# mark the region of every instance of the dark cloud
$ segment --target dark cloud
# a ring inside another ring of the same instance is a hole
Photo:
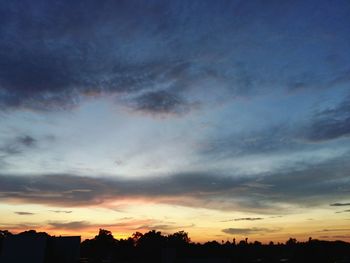
[[[37,140],[31,136],[29,135],[23,135],[25,136],[20,136],[6,140],[6,142],[1,145],[0,146],[0,159],[3,158],[3,159],[9,156],[21,154],[24,150],[35,148],[37,144]]]
[[[183,107],[187,110],[191,90],[196,89],[197,96],[202,98],[203,86],[208,85],[213,93],[207,96],[229,90],[228,97],[245,96],[264,92],[263,86],[288,86],[291,77],[299,79],[291,86],[300,87],[311,84],[303,77],[307,71],[313,71],[311,82],[331,74],[335,80],[339,81],[349,61],[336,59],[337,67],[330,67],[327,60],[318,54],[326,53],[326,57],[343,57],[343,50],[348,50],[342,44],[348,40],[348,32],[343,28],[347,17],[348,3],[343,3],[331,8],[326,1],[320,2],[316,13],[313,4],[307,3],[288,4],[264,3],[257,1],[246,3],[239,1],[216,2],[210,1],[146,1],[84,1],[47,3],[39,0],[12,1],[4,0],[0,8],[0,105],[1,109],[28,108],[38,110],[52,110],[72,107],[80,103],[81,97],[116,94],[124,96],[134,109],[156,112],[183,112]],[[324,38],[315,46],[315,37],[328,35],[337,31],[337,38]],[[329,24],[325,18],[335,15],[340,19]],[[166,88],[168,93],[157,94],[159,87]],[[292,76],[286,72],[285,68],[294,69]]]
[[[79,103],[81,95],[98,95],[108,93],[131,95],[135,97],[135,109],[156,112],[171,111],[181,105],[184,101],[177,92],[188,88],[193,82],[202,77],[212,67],[206,63],[201,66],[190,67],[190,61],[196,60],[198,54],[189,50],[188,44],[194,45],[208,33],[203,32],[196,35],[188,35],[190,39],[182,38],[183,30],[190,31],[195,29],[197,21],[188,20],[187,25],[183,24],[187,19],[189,14],[179,15],[182,7],[178,10],[170,2],[166,3],[153,2],[115,3],[109,1],[99,4],[89,1],[78,1],[75,5],[62,2],[49,5],[40,1],[33,3],[17,1],[3,3],[1,9],[0,32],[2,36],[0,43],[1,56],[0,71],[0,107],[5,108],[15,108],[22,107],[43,110],[71,107]],[[172,85],[171,94],[154,91],[159,85]],[[147,94],[138,96],[138,92],[146,92]],[[140,17],[136,24],[134,17]],[[206,42],[198,51],[208,45]],[[212,49],[209,53],[216,52]]]
[[[18,212],[14,212],[15,214],[20,215],[34,215],[34,213],[29,212],[25,212],[19,211]]]
[[[32,137],[28,135],[21,137],[18,138],[18,142],[25,146],[30,147],[34,146],[36,142],[36,140]]]
[[[350,203],[333,203],[331,204],[329,205],[331,206],[350,206]]]
[[[230,234],[235,235],[233,234],[242,235],[256,234],[276,232],[280,230],[281,229],[276,229],[262,228],[255,227],[251,228],[230,228],[224,229],[221,231],[227,234]]]
[[[306,136],[308,140],[317,142],[320,141],[324,141],[350,136],[350,96],[343,101],[339,104],[333,107],[319,112],[311,122],[311,125]]]
[[[188,111],[189,107],[183,98],[174,93],[173,94],[169,92],[165,91],[154,91],[143,94],[133,101],[136,106],[134,107],[138,110],[153,113],[184,113]]]
[[[137,197],[156,202],[196,207],[204,207],[212,209],[235,210],[240,210],[263,213],[279,213],[283,212],[278,204],[285,203],[307,207],[328,203],[333,200],[346,198],[350,191],[348,173],[350,166],[347,155],[341,158],[323,163],[278,173],[247,177],[243,177],[236,175],[225,175],[218,173],[184,173],[161,177],[131,178],[133,179],[118,178],[84,177],[83,176],[54,174],[33,176],[29,175],[9,175],[1,174],[0,179],[0,198],[18,202],[47,204],[65,207],[74,206],[85,206],[94,205],[114,200]]]

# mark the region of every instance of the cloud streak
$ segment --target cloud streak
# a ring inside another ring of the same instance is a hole
[[[23,216],[28,215],[34,215],[35,213],[28,212],[18,211],[13,213],[16,213],[14,214],[21,215],[25,215]]]
[[[182,173],[169,176],[125,179],[127,178],[113,178],[87,177],[65,174],[50,174],[33,176],[27,175],[0,175],[0,198],[8,201],[54,205],[65,207],[74,206],[88,206],[111,202],[120,201],[131,198],[147,200],[151,202],[173,204],[214,209],[234,210],[238,209],[255,212],[273,213],[277,212],[281,203],[292,204],[296,206],[312,206],[346,197],[349,191],[348,175],[346,171],[350,168],[345,156],[339,159],[288,172],[247,177],[243,176],[226,175],[218,173]],[[258,218],[243,218],[240,220],[253,220]],[[314,175],[318,175],[316,182]]]
[[[254,227],[252,228],[231,228],[223,229],[222,232],[232,235],[246,235],[264,233],[270,233],[279,231],[281,229],[277,229],[263,228]]]
[[[344,206],[350,206],[350,203],[334,203],[330,204],[330,206],[334,206],[338,207],[341,206],[339,207]]]
[[[57,213],[63,213],[68,214],[73,212],[70,210],[50,210],[50,212]]]
[[[222,221],[220,222],[225,222],[240,221],[253,221],[262,220],[265,218],[259,217],[246,217],[242,218],[236,218]]]
[[[321,141],[325,141],[350,136],[350,97],[348,97],[337,105],[331,108],[318,112],[314,119],[313,119],[309,130],[307,135],[307,139],[317,142]]]

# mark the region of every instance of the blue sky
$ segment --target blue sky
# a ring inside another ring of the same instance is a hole
[[[278,239],[292,233],[308,219],[322,216],[325,220],[317,223],[314,230],[321,237],[322,229],[333,226],[343,229],[348,219],[345,205],[349,203],[350,111],[350,3],[346,1],[270,1],[3,1],[0,6],[0,207],[3,216],[0,223],[4,227],[16,229],[33,226],[54,231],[53,226],[62,231],[62,224],[70,231],[98,226],[99,219],[129,202],[131,207],[156,207],[154,213],[138,214],[136,208],[110,219],[103,225],[117,228],[116,221],[132,217],[132,224],[123,230],[126,234],[145,225],[137,220],[146,216],[155,227],[164,227],[164,214],[169,213],[170,220],[180,229],[186,227],[201,240],[236,234],[226,229],[246,229],[246,233]],[[93,214],[97,205],[104,208],[106,212],[98,212],[93,220],[79,218],[83,213],[61,214],[59,219],[51,219],[47,211],[64,208],[85,209]],[[240,218],[285,216],[291,219],[277,221],[278,229],[268,227],[271,222],[266,219],[258,229],[254,220],[230,220],[238,213]],[[195,223],[189,224],[176,217],[178,213],[190,214]],[[218,221],[214,225],[210,219],[199,221],[203,209]],[[208,230],[208,236],[201,236],[202,227]],[[40,220],[31,216],[45,214]],[[344,239],[349,239],[347,228]]]

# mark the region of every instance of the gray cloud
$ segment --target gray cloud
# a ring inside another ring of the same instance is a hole
[[[266,86],[288,86],[291,78],[297,79],[292,86],[298,87],[309,85],[304,72],[312,71],[311,83],[317,78],[321,83],[326,80],[343,81],[344,68],[348,68],[348,61],[336,59],[336,67],[330,67],[325,57],[313,55],[327,52],[326,56],[343,57],[343,42],[347,43],[348,33],[335,21],[324,26],[325,16],[337,15],[340,22],[347,19],[347,8],[332,8],[320,2],[319,12],[315,13],[313,5],[303,3],[279,5],[273,2],[269,3],[232,1],[225,2],[201,1],[180,2],[168,1],[104,1],[100,3],[85,1],[47,3],[40,1],[4,0],[0,8],[0,58],[0,107],[5,110],[16,108],[29,108],[37,110],[53,110],[73,107],[80,103],[81,95],[95,96],[107,94],[117,94],[133,101],[132,108],[154,113],[161,112],[183,113],[183,107],[187,110],[190,94],[185,92],[196,89],[201,98],[203,84],[208,84],[212,90],[229,91],[229,97],[246,96],[263,92]],[[319,37],[337,31],[338,38],[330,40],[324,38],[314,47],[315,31]],[[171,97],[163,93],[157,94],[159,87],[166,87]],[[285,68],[293,68],[293,75],[286,73]],[[339,48],[330,51],[329,47],[337,44]],[[286,57],[290,52],[293,59]],[[307,67],[316,64],[320,67]],[[281,61],[289,62],[281,65]],[[312,48],[307,48],[313,42]],[[324,74],[326,68],[329,74]]]
[[[24,136],[20,136],[13,138],[7,139],[5,143],[0,144],[0,166],[5,166],[6,164],[6,158],[11,157],[9,156],[19,155],[24,151],[32,149],[36,147],[37,145],[37,140],[31,136],[29,135],[22,135]]]
[[[92,225],[88,222],[86,221],[73,221],[71,222],[50,222],[49,225],[50,226],[55,229],[65,229],[76,230],[88,227]]]
[[[263,228],[254,227],[252,228],[230,228],[224,229],[221,231],[227,234],[232,234],[245,235],[261,233],[267,233],[276,232],[280,230],[281,229],[277,229]]]
[[[331,204],[329,205],[331,206],[350,206],[350,203],[333,203]]]
[[[16,213],[14,214],[21,215],[33,215],[36,213],[26,212],[18,211],[13,213]]]
[[[341,158],[316,165],[310,165],[303,168],[293,169],[281,173],[260,175],[256,177],[243,177],[236,175],[224,175],[216,172],[208,173],[184,173],[154,178],[152,177],[127,179],[123,178],[86,177],[66,174],[30,175],[0,175],[0,198],[28,203],[52,204],[64,207],[75,206],[86,206],[99,204],[112,200],[136,197],[143,198],[156,202],[197,207],[204,207],[212,209],[240,210],[263,213],[282,213],[278,204],[287,203],[305,207],[318,205],[345,198],[350,191],[350,186],[347,172],[350,168],[347,155]]]
[[[144,111],[152,113],[184,113],[189,110],[189,106],[185,100],[176,94],[171,93],[166,91],[153,91],[144,94],[136,98],[133,102],[137,110]]]
[[[35,4],[17,1],[3,3],[1,10],[0,30],[2,37],[0,44],[1,51],[0,76],[0,105],[3,109],[22,107],[43,110],[73,107],[79,103],[81,95],[97,95],[113,93],[134,96],[133,106],[138,110],[169,112],[181,106],[184,101],[179,94],[180,90],[185,90],[195,81],[200,78],[213,67],[206,63],[195,65],[191,61],[196,60],[199,54],[189,50],[188,44],[195,46],[201,40],[203,49],[209,47],[209,38],[204,44],[202,36],[207,32],[187,36],[191,39],[182,38],[183,30],[190,31],[196,29],[197,21],[188,20],[187,14],[179,15],[179,10],[172,10],[177,7],[169,3],[147,3],[135,1],[134,3],[119,3],[107,2],[97,5],[93,2],[79,1],[75,4],[58,3],[51,5],[45,3]],[[166,93],[156,91],[157,86],[172,85],[171,96]],[[135,24],[134,16],[139,17],[139,21]],[[139,92],[145,92],[148,94],[137,96]],[[212,47],[209,53],[217,52]],[[187,25],[182,24],[187,21]]]
[[[33,147],[36,143],[36,139],[35,139],[32,137],[28,135],[25,136],[21,137],[20,136],[17,140],[19,143],[27,147]]]
[[[313,120],[311,120],[311,125],[306,136],[308,140],[317,142],[335,139],[343,137],[350,135],[350,96],[342,102],[334,107],[318,112]]]

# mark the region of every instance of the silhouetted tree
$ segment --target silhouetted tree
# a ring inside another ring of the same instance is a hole
[[[179,231],[173,234],[169,235],[168,234],[167,240],[168,238],[168,243],[173,246],[178,247],[184,246],[190,243],[190,239],[187,233],[183,231]]]
[[[159,248],[163,246],[166,242],[166,237],[162,235],[160,231],[152,230],[142,235],[138,240],[138,246],[142,247],[153,248]]]
[[[7,230],[0,230],[0,252],[1,254],[3,239],[5,238],[12,235],[12,233]]]
[[[138,245],[139,243],[140,238],[144,235],[143,234],[139,232],[135,232],[134,234],[133,232],[132,238],[135,245]]]
[[[104,229],[100,229],[98,235],[96,235],[94,239],[89,240],[89,239],[85,240],[82,244],[82,251],[81,251],[83,256],[86,257],[93,259],[96,262],[98,262],[105,259],[111,259],[113,255],[113,251],[117,242],[117,240],[115,239],[110,231]]]
[[[286,241],[286,245],[289,246],[291,246],[297,244],[297,240],[294,238],[288,238],[290,239]]]
[[[87,258],[89,263],[95,263],[110,262],[115,263],[119,262],[138,263],[160,263],[165,260],[169,260],[173,262],[184,262],[189,258],[208,259],[225,258],[235,263],[264,262],[277,263],[284,259],[294,263],[314,262],[321,263],[331,263],[350,258],[350,244],[342,241],[322,241],[315,239],[311,239],[305,242],[297,242],[296,238],[291,238],[284,244],[271,242],[265,245],[258,241],[249,244],[247,239],[239,241],[239,245],[234,246],[235,238],[232,243],[228,242],[219,243],[216,241],[212,241],[202,244],[196,243],[192,243],[187,232],[181,231],[165,236],[159,231],[152,230],[144,234],[137,232],[133,234],[131,238],[116,240],[110,230],[100,229],[97,235],[92,239],[88,239],[82,242],[81,247],[81,256]],[[46,233],[31,230],[23,232],[17,235],[45,235],[50,236]],[[0,241],[12,234],[6,230],[0,232]]]

